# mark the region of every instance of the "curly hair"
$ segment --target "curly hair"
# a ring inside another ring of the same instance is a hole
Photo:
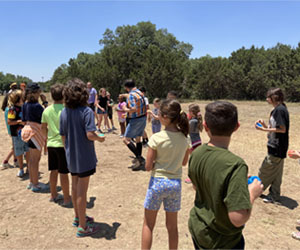
[[[63,95],[66,108],[67,107],[73,109],[75,109],[81,106],[87,106],[87,102],[89,98],[89,93],[88,93],[86,84],[81,80],[77,78],[73,78],[67,82],[67,84],[63,91]]]
[[[203,130],[203,118],[200,112],[200,108],[198,104],[190,104],[189,107],[189,112],[191,112],[198,121],[198,128],[200,131],[201,133]]]

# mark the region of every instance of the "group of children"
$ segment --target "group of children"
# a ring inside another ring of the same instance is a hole
[[[148,143],[148,148],[145,169],[152,172],[144,203],[144,221],[142,231],[142,249],[151,249],[153,231],[158,211],[162,202],[166,213],[166,224],[170,249],[178,249],[178,236],[177,219],[181,204],[181,188],[182,166],[187,164],[189,157],[188,178],[187,182],[191,182],[196,192],[194,207],[190,211],[189,228],[195,248],[216,248],[243,249],[245,244],[242,233],[245,223],[249,220],[253,203],[270,184],[270,193],[264,202],[274,202],[279,199],[284,157],[285,159],[288,146],[289,117],[281,89],[272,89],[267,94],[267,101],[274,106],[268,126],[261,118],[255,124],[256,129],[269,132],[268,154],[259,171],[260,181],[256,179],[248,185],[248,167],[245,161],[228,150],[231,136],[239,127],[237,108],[229,102],[219,101],[208,104],[205,109],[204,122],[198,104],[190,104],[188,114],[183,111],[179,102],[171,94],[164,100],[154,99],[154,109],[147,111],[149,120],[151,120],[153,134]],[[100,230],[94,225],[94,219],[86,215],[86,196],[89,184],[89,179],[96,171],[97,160],[95,152],[94,141],[104,142],[105,138],[96,133],[94,110],[87,106],[90,95],[89,90],[84,82],[76,78],[69,81],[66,86],[58,85],[51,86],[51,96],[55,103],[44,110],[38,102],[40,90],[38,85],[32,84],[26,88],[25,102],[23,105],[23,96],[18,89],[9,95],[8,121],[13,139],[15,153],[21,169],[23,152],[27,152],[30,181],[29,187],[33,191],[41,191],[38,181],[38,165],[42,149],[47,137],[48,161],[50,176],[51,202],[63,198],[66,206],[73,200],[75,216],[72,224],[77,227],[77,236],[81,237],[93,234]],[[117,110],[122,136],[125,134],[127,106],[126,95],[120,95]],[[100,114],[105,115],[104,103],[109,104],[105,89],[101,89],[100,94],[104,101],[95,102]],[[61,183],[64,196],[60,197],[56,191],[58,173],[60,173]],[[209,137],[209,142],[203,145],[199,134],[204,128]],[[72,178],[72,195],[69,194],[69,171]],[[100,130],[101,122],[99,115],[98,130]],[[161,130],[162,124],[165,129]]]

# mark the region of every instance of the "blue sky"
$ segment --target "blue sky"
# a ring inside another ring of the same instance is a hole
[[[275,46],[277,42],[297,46],[300,41],[299,31],[300,23],[300,2],[294,1],[83,1],[0,1],[0,72],[9,73],[27,76],[36,81],[46,80],[50,79],[55,69],[63,63],[67,63],[70,58],[76,57],[79,52],[95,53],[101,49],[99,42],[106,28],[113,30],[118,26],[127,25],[134,25],[141,21],[150,21],[160,28],[165,28],[180,41],[188,42],[193,45],[192,58],[199,57],[209,54],[214,57],[219,56],[228,57],[234,51],[244,46],[248,48],[252,45],[268,48]]]

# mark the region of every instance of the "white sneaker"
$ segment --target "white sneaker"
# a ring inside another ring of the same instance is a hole
[[[125,136],[122,134],[121,133],[120,138],[123,138]]]
[[[17,177],[23,177],[24,173],[24,170],[22,169],[20,169],[17,175]]]

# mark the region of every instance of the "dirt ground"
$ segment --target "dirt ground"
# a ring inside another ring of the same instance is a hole
[[[88,193],[88,205],[87,214],[94,217],[96,221],[102,228],[101,232],[92,237],[80,238],[75,237],[76,229],[72,226],[73,208],[64,208],[57,204],[49,202],[49,193],[34,193],[26,189],[28,182],[28,177],[23,179],[16,177],[17,168],[0,169],[0,248],[53,249],[77,249],[81,248],[100,249],[140,249],[141,233],[143,218],[143,203],[150,176],[148,172],[139,171],[135,172],[128,168],[131,164],[130,152],[123,144],[118,130],[115,134],[107,134],[105,143],[96,143],[96,149],[98,160],[97,173],[91,177]],[[244,231],[246,243],[246,249],[293,249],[300,248],[300,241],[291,238],[291,232],[297,230],[295,222],[298,217],[300,194],[299,174],[300,168],[298,161],[286,159],[285,163],[282,190],[282,198],[283,206],[263,203],[261,199],[257,199],[252,212],[252,216]],[[257,175],[259,166],[266,154],[266,133],[254,130],[254,123],[257,118],[268,119],[271,108],[266,102],[234,102],[238,107],[241,127],[233,136],[230,147],[231,151],[245,159],[249,167],[250,174]],[[187,224],[190,210],[193,205],[194,193],[192,186],[183,182],[182,197],[182,208],[179,214],[179,249],[193,249],[192,243]],[[291,122],[290,135],[290,149],[300,149],[300,139],[299,125],[300,117],[299,104],[288,104]],[[153,238],[153,249],[168,249],[167,232],[165,226],[165,214],[161,208],[158,216]],[[11,140],[7,133],[2,110],[0,116],[0,154],[2,160],[11,147]],[[40,182],[47,183],[49,176],[47,165],[47,156],[43,155],[40,164]],[[205,143],[209,140],[204,131],[201,136]],[[183,179],[186,178],[187,168],[186,165],[183,169]],[[206,102],[199,101],[203,113]],[[150,136],[151,126],[147,123],[147,131]],[[183,104],[183,108],[187,110],[188,104]],[[142,154],[146,155],[148,149],[144,149]],[[117,117],[114,113],[114,120],[117,125]]]

